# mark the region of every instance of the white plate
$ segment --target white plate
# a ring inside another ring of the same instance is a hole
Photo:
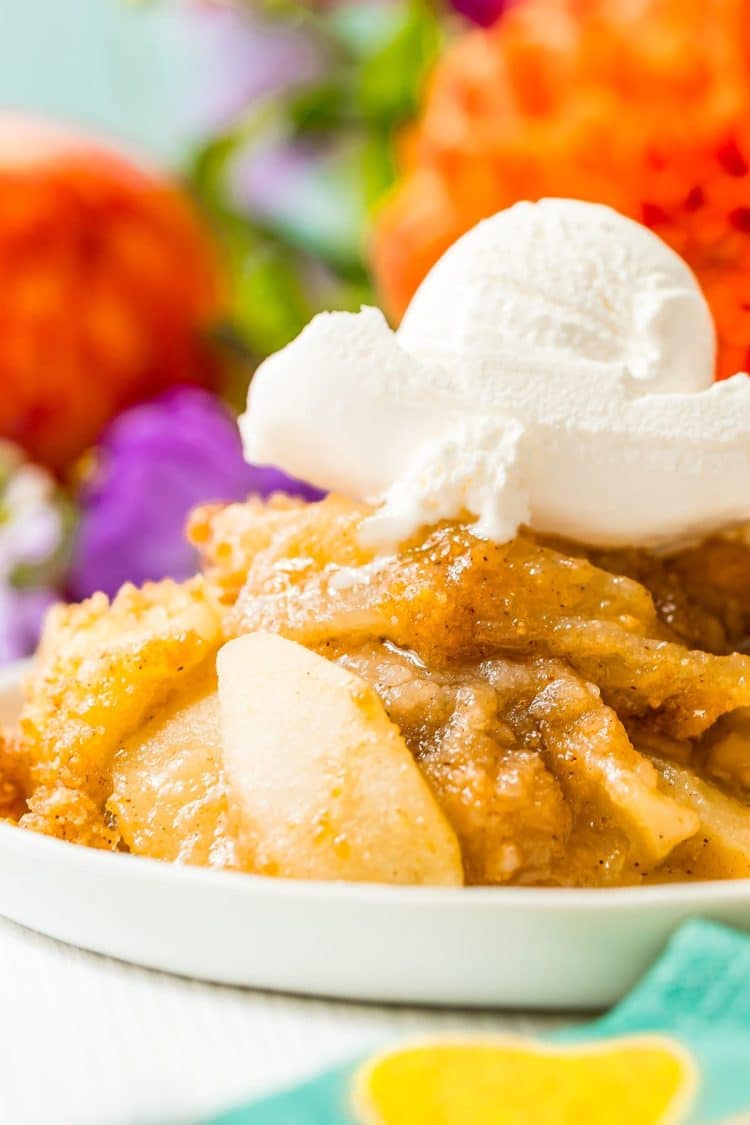
[[[602,1007],[616,1001],[649,965],[676,925],[699,914],[750,930],[750,880],[603,890],[508,888],[436,889],[296,882],[170,865],[142,858],[97,851],[50,839],[7,825],[0,825],[0,914],[56,939],[145,966],[224,983],[353,999],[446,1005],[573,1009]],[[0,673],[0,721],[11,719],[18,708],[19,668]]]

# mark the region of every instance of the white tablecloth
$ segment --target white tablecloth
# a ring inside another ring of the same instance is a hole
[[[368,1006],[267,994],[189,981],[123,964],[65,946],[0,920],[0,993],[2,1004],[0,1059],[0,1122],[16,1125],[167,1125],[189,1122],[310,1075],[397,1034],[464,1029],[532,1032],[572,1022],[576,1017],[526,1015],[511,1013],[464,1013]]]

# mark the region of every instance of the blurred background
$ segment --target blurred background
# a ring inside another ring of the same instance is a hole
[[[0,0],[0,663],[30,653],[49,603],[165,576],[186,577],[196,564],[181,532],[193,504],[283,489],[312,497],[313,490],[272,468],[245,465],[234,421],[257,363],[290,340],[316,311],[378,302],[396,324],[421,278],[449,244],[482,217],[521,199],[557,195],[604,201],[653,228],[688,260],[703,285],[715,315],[720,343],[717,378],[750,367],[750,0],[217,0]]]

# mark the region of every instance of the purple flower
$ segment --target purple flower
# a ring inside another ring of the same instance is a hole
[[[183,581],[197,570],[196,554],[185,539],[184,528],[189,511],[198,503],[214,501],[238,501],[253,493],[264,495],[281,490],[310,499],[319,499],[321,492],[273,468],[252,466],[244,463],[237,423],[227,407],[211,394],[194,388],[178,388],[148,403],[131,408],[114,421],[101,441],[98,464],[80,497],[82,511],[69,584],[71,596],[80,599],[100,589],[112,596],[126,580],[138,583],[170,577]]]
[[[320,154],[316,145],[306,140],[291,141],[275,139],[268,143],[240,150],[230,163],[228,180],[229,193],[232,203],[242,211],[262,220],[282,220],[316,204],[319,198],[325,199],[325,191],[320,188]],[[327,207],[336,206],[331,199]]]
[[[366,224],[366,207],[362,193],[352,184],[352,167],[361,159],[356,145],[345,138],[312,139],[308,137],[291,138],[270,133],[264,136],[258,134],[232,154],[225,169],[227,196],[233,208],[242,214],[276,231],[282,240],[307,249],[314,256],[333,257],[340,261],[358,259],[361,252],[362,232]]]
[[[179,27],[180,38],[192,67],[197,95],[187,106],[188,128],[209,134],[230,128],[240,120],[249,106],[259,100],[316,80],[322,75],[326,64],[325,49],[311,32],[293,23],[265,17],[242,3],[193,3],[186,5]]]
[[[512,0],[451,0],[451,5],[454,9],[473,23],[481,27],[491,27],[511,5]]]

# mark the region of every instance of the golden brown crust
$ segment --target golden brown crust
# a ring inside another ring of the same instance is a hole
[[[345,637],[358,642],[382,638],[416,651],[431,668],[478,660],[500,653],[561,659],[601,688],[605,701],[623,717],[649,717],[666,733],[678,738],[697,736],[725,712],[750,704],[750,657],[736,653],[719,656],[682,646],[657,613],[649,592],[634,580],[602,570],[587,559],[564,554],[523,535],[502,546],[476,539],[466,528],[449,526],[432,531],[421,543],[361,568],[311,565],[280,569],[273,543],[253,557],[245,587],[227,617],[229,630],[236,634],[257,629],[275,630],[310,646]]]
[[[121,740],[136,727],[178,686],[182,678],[220,644],[220,619],[216,608],[207,594],[204,581],[200,578],[182,585],[169,581],[147,585],[141,590],[125,585],[111,604],[101,593],[76,606],[59,606],[49,615],[36,664],[26,683],[21,725],[24,749],[29,757],[34,784],[51,790],[59,786],[88,794],[99,807],[107,797],[111,758]]]
[[[9,731],[4,733],[0,730],[0,819],[17,820],[26,809],[26,800],[31,788],[30,765],[27,753],[18,732]]]
[[[225,604],[233,603],[246,583],[255,559],[271,554],[276,562],[289,569],[299,566],[323,566],[333,562],[343,566],[364,562],[370,555],[357,542],[356,531],[369,508],[343,497],[331,495],[319,503],[313,504],[278,494],[266,502],[254,497],[242,504],[201,506],[193,512],[188,524],[188,537],[199,552],[208,582]]]
[[[99,849],[114,850],[118,846],[119,834],[115,825],[108,824],[96,802],[83,791],[59,785],[51,787],[39,786],[29,799],[29,809],[19,821],[21,827],[63,840]]]

